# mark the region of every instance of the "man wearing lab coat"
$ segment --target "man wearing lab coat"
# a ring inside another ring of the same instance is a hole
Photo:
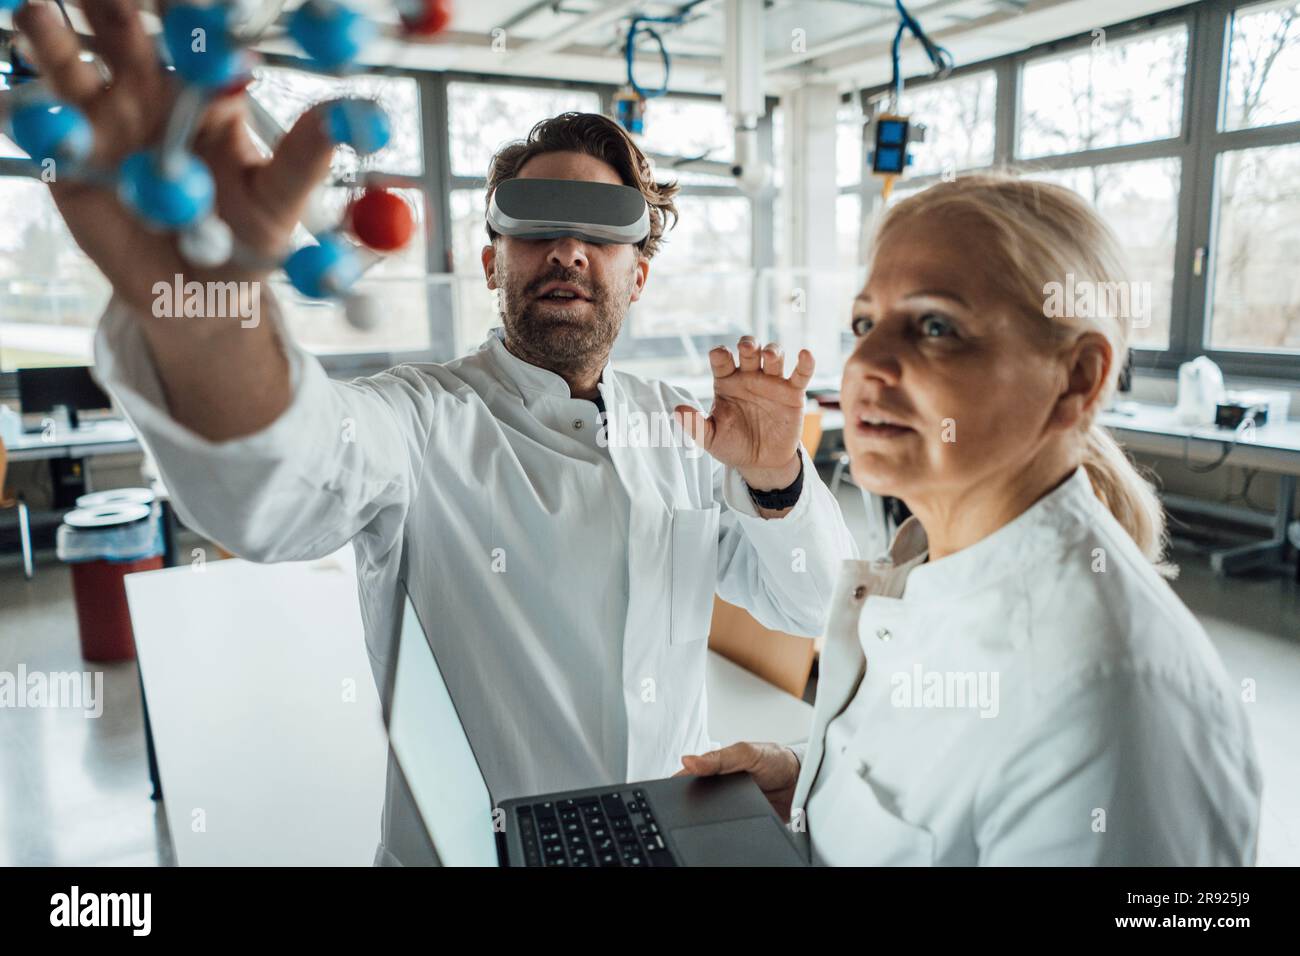
[[[115,294],[95,337],[96,368],[151,450],[183,520],[236,553],[257,561],[310,560],[353,542],[368,652],[383,690],[406,581],[495,799],[672,774],[681,755],[708,747],[705,660],[713,594],[744,606],[767,626],[806,635],[821,632],[838,564],[853,548],[836,505],[799,445],[804,388],[812,372],[811,356],[802,352],[786,379],[780,349],[742,340],[738,365],[725,348],[710,353],[716,399],[710,417],[687,409],[682,422],[703,448],[648,439],[664,430],[634,426],[670,417],[693,400],[676,387],[615,372],[607,360],[626,311],[648,281],[650,245],[598,245],[571,238],[527,241],[498,235],[482,254],[488,287],[499,291],[503,325],[474,352],[446,364],[408,365],[353,382],[336,382],[286,334],[273,301],[262,295],[266,322],[226,315],[174,320],[151,310],[159,282],[170,289],[175,275],[198,281],[261,281],[267,258],[280,257],[312,187],[327,174],[333,143],[315,110],[294,125],[268,161],[251,145],[238,97],[218,100],[199,125],[193,147],[214,173],[218,210],[248,255],[219,270],[197,270],[178,256],[174,237],[146,230],[103,187],[56,180],[53,194],[75,237],[113,283]],[[114,0],[87,8],[113,82],[74,55],[76,40],[49,11],[29,5],[18,20],[51,87],[82,107],[96,125],[96,160],[108,163],[156,141],[171,91],[131,5]],[[644,157],[609,120],[559,118],[548,143],[491,172],[493,178],[581,179],[655,190]],[[378,862],[423,862],[432,858],[409,793],[391,761]],[[661,234],[672,190],[655,192]]]

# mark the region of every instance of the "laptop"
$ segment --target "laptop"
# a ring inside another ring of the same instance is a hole
[[[441,673],[434,651],[403,582],[404,608],[389,678],[391,692],[385,717],[391,747],[440,864],[447,866],[619,866],[642,867],[705,866],[805,866],[806,862],[792,836],[748,773],[699,778],[688,776],[587,788],[495,802]]]

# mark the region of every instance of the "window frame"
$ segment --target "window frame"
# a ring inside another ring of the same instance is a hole
[[[375,67],[369,73],[414,79],[419,95],[423,166],[419,175],[390,175],[393,185],[422,190],[427,201],[426,270],[430,275],[453,272],[450,203],[452,189],[485,189],[487,176],[462,176],[451,174],[447,84],[458,82],[545,89],[588,90],[598,93],[600,111],[611,116],[616,84],[452,71],[432,72],[393,67]],[[476,343],[457,342],[454,315],[446,314],[431,301],[429,309],[429,348],[418,350],[378,350],[362,352],[323,353],[316,356],[332,377],[348,377],[371,374],[404,362],[444,361],[461,354]],[[774,262],[773,225],[775,214],[774,189],[751,198],[735,185],[682,184],[681,196],[739,196],[751,200],[751,269],[756,273]],[[25,160],[0,158],[0,176],[38,176]],[[266,65],[301,70],[306,68],[306,60],[287,54],[267,53],[262,57]],[[760,146],[771,159],[771,108],[777,101],[769,98],[769,109],[760,125]],[[720,95],[674,91],[673,97],[721,102]]]
[[[430,93],[424,72],[396,67],[374,67],[366,71],[371,75],[407,78],[415,81],[419,103],[422,167],[418,175],[385,173],[383,177],[395,187],[420,190],[425,198],[427,213],[425,244],[425,271],[433,271],[436,263],[444,260],[441,243],[442,231],[440,227],[446,201],[438,192],[438,169],[445,156],[438,156],[434,151],[436,144],[429,135]],[[403,363],[447,360],[446,347],[451,340],[448,333],[453,317],[441,315],[441,305],[431,290],[427,295],[426,313],[429,324],[429,347],[422,349],[378,349],[354,352],[312,353],[331,377],[343,379],[374,374]],[[261,56],[264,65],[314,72],[303,58],[285,54],[265,53]]]
[[[421,190],[425,195],[429,211],[426,240],[426,271],[439,271],[437,264],[446,260],[443,250],[445,231],[439,227],[445,212],[446,199],[441,193],[440,164],[445,162],[445,156],[437,153],[437,137],[430,137],[430,119],[438,115],[427,73],[395,67],[375,67],[370,74],[407,78],[415,80],[420,101],[423,166],[419,174],[384,174],[394,186]],[[447,334],[452,319],[440,315],[431,296],[428,309],[430,346],[424,349],[408,350],[377,349],[357,352],[313,353],[331,376],[343,378],[375,373],[405,362],[423,362],[451,358],[444,345],[451,341]],[[0,157],[0,177],[39,179],[39,172],[27,159]],[[268,66],[311,72],[305,59],[290,55],[267,52],[260,59]],[[0,390],[12,376],[11,372],[0,373]],[[0,36],[11,38],[11,31],[0,30]]]
[[[1233,150],[1300,143],[1300,121],[1246,129],[1224,130],[1219,126],[1226,94],[1231,19],[1237,10],[1255,5],[1256,0],[1205,0],[1199,3],[1126,21],[1105,28],[1108,41],[1139,36],[1182,24],[1188,31],[1187,62],[1183,83],[1182,123],[1178,135],[1170,138],[1020,160],[1016,155],[1023,66],[1046,55],[1068,53],[1093,43],[1092,31],[1040,44],[1011,54],[961,66],[943,79],[954,79],[970,73],[992,70],[996,78],[994,160],[991,168],[1050,171],[1163,158],[1177,159],[1180,167],[1168,348],[1132,347],[1135,367],[1158,378],[1174,377],[1180,364],[1206,354],[1230,377],[1289,383],[1300,382],[1300,353],[1210,348],[1209,342],[1214,272],[1217,194],[1216,165],[1219,155]],[[886,83],[856,91],[866,112],[872,100],[890,92]],[[927,186],[942,179],[942,173],[907,178],[908,185]],[[918,88],[944,81],[927,76],[907,79],[908,87]],[[861,186],[865,210],[872,192],[867,176]],[[1203,250],[1202,268],[1197,275],[1192,265],[1198,249]]]
[[[1210,348],[1208,338],[1212,321],[1212,286],[1218,253],[1213,240],[1217,233],[1218,182],[1216,178],[1218,158],[1223,153],[1244,149],[1300,143],[1300,121],[1238,130],[1221,130],[1220,123],[1227,90],[1228,58],[1231,19],[1237,10],[1255,5],[1254,0],[1222,0],[1194,10],[1200,49],[1195,63],[1202,88],[1198,90],[1194,168],[1195,195],[1191,198],[1193,231],[1186,248],[1188,265],[1198,248],[1206,251],[1200,276],[1189,277],[1188,300],[1189,342],[1205,343],[1202,351],[1191,351],[1181,357],[1183,361],[1205,353],[1229,375],[1267,377],[1300,382],[1300,352],[1230,350]],[[1167,361],[1161,368],[1176,371],[1178,362]]]
[[[750,265],[748,270],[755,278],[775,262],[774,224],[776,212],[775,189],[769,188],[752,197],[736,185],[681,183],[678,195],[682,197],[737,197],[750,201]],[[541,79],[450,71],[432,75],[443,117],[447,109],[447,87],[449,83],[465,82],[514,87],[533,87],[541,89],[590,90],[599,93],[601,113],[613,116],[613,99],[618,87],[612,84]],[[434,127],[441,132],[439,148],[440,168],[443,172],[442,217],[438,226],[443,256],[440,271],[452,272],[450,197],[453,190],[484,190],[487,184],[486,169],[483,176],[454,175],[450,165],[450,133],[448,124],[444,120]],[[766,112],[759,125],[759,150],[774,163],[778,160],[772,156],[772,110],[779,100],[768,97]],[[692,99],[720,103],[723,99],[719,95],[691,92],[673,92],[667,95],[674,99]],[[722,343],[710,337],[697,338],[696,346],[709,347]],[[457,355],[478,343],[456,342]],[[652,262],[651,281],[654,275]]]
[[[600,109],[606,115],[612,115],[613,96],[617,88],[613,85],[582,82],[583,83],[490,75],[448,72],[438,75],[444,116],[447,108],[446,88],[449,83],[466,82],[514,87],[530,87],[543,89],[590,90],[600,95]],[[689,196],[730,196],[745,197],[745,193],[735,185],[690,184],[682,183],[678,195]],[[485,189],[487,184],[486,169],[483,176],[452,175],[449,162],[442,162],[445,173],[446,196],[453,190]],[[675,92],[668,95],[674,99],[693,99],[721,103],[721,97],[709,94]],[[770,154],[770,109],[760,132],[760,147],[765,139]],[[443,134],[443,149],[449,154],[449,128],[444,121],[440,127]],[[751,258],[758,260],[757,243]],[[770,229],[763,233],[770,236]]]

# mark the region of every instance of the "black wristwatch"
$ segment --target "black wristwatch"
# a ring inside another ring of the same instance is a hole
[[[752,501],[757,507],[768,510],[782,510],[793,507],[799,500],[803,484],[804,472],[803,456],[800,452],[799,457],[800,466],[798,474],[793,482],[785,488],[767,491],[759,491],[747,486]]]

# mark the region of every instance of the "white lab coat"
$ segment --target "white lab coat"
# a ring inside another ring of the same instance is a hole
[[[817,862],[835,864],[929,864],[1166,865],[1253,864],[1255,856],[1262,785],[1240,690],[1229,678],[1202,627],[1150,565],[1093,491],[1083,467],[1023,514],[974,546],[927,564],[925,532],[914,517],[903,523],[885,559],[847,562],[837,587],[822,657],[813,728],[794,797]]]
[[[401,601],[399,575],[406,577],[494,799],[668,775],[680,768],[680,756],[709,747],[704,676],[713,594],[746,607],[768,627],[811,636],[821,634],[839,561],[856,553],[835,501],[807,459],[802,498],[781,520],[759,518],[738,475],[695,449],[643,446],[653,432],[628,421],[635,411],[664,421],[689,394],[606,368],[600,385],[613,436],[624,435],[632,447],[599,442],[595,404],[571,397],[562,377],[518,360],[494,334],[476,352],[446,364],[407,365],[348,383],[330,381],[317,361],[290,341],[273,302],[267,309],[286,343],[293,391],[290,407],[264,431],[234,441],[211,444],[169,417],[147,347],[126,309],[114,302],[101,321],[96,340],[97,370],[153,454],[181,518],[242,557],[263,561],[311,559],[354,542],[366,642],[382,695]],[[391,761],[379,862],[423,862],[431,859],[409,795]]]

